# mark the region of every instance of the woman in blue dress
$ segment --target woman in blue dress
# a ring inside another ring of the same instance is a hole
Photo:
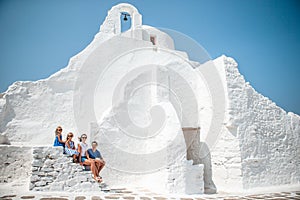
[[[73,157],[73,162],[76,163],[78,162],[77,156],[79,155],[79,152],[76,150],[75,145],[73,140],[72,142],[73,134],[71,131],[70,133],[68,133],[66,142],[65,143],[65,153]]]
[[[62,139],[62,127],[60,126],[58,126],[55,131],[55,138],[53,147],[54,146],[60,146],[65,147],[65,143]]]

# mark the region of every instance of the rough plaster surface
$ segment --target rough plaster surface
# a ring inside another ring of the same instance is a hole
[[[242,184],[244,188],[249,188],[275,185],[296,184],[300,183],[300,129],[299,130],[300,117],[295,114],[286,112],[269,99],[258,93],[244,80],[243,76],[239,73],[236,62],[231,58],[223,56],[218,60],[222,60],[224,68],[226,72],[226,82],[228,90],[228,106],[227,111],[228,117],[221,140],[219,142],[219,147],[223,149],[223,153],[216,150],[213,160],[223,160],[217,164],[226,163],[222,166],[227,168],[228,176],[235,174],[238,182],[239,180],[238,176],[242,178]]]
[[[155,80],[161,84],[167,84],[177,95],[179,102],[163,88],[157,87],[144,88],[129,103],[131,113],[138,125],[146,123],[150,120],[144,114],[151,105],[159,103],[161,108],[165,109],[171,118],[171,126],[166,128],[164,134],[169,135],[174,129],[189,126],[201,126],[200,139],[208,149],[205,157],[201,156],[193,159],[195,164],[206,162],[211,156],[212,172],[212,179],[218,190],[231,191],[267,186],[300,184],[300,138],[300,119],[298,115],[291,113],[287,113],[270,100],[254,90],[238,71],[237,64],[232,58],[222,56],[203,65],[193,62],[182,62],[183,59],[189,60],[185,53],[174,50],[174,44],[169,36],[151,27],[141,25],[141,17],[136,10],[126,4],[123,11],[130,12],[137,17],[130,33],[117,34],[119,29],[115,29],[117,16],[110,15],[101,27],[100,31],[91,43],[82,52],[70,59],[69,65],[46,79],[32,82],[28,81],[18,81],[11,85],[6,92],[0,95],[0,133],[14,145],[51,145],[54,138],[54,131],[57,125],[62,125],[64,130],[63,135],[70,131],[78,135],[82,133],[88,133],[90,139],[98,139],[103,142],[101,137],[97,133],[99,126],[94,127],[90,125],[99,122],[104,125],[110,121],[112,107],[111,98],[117,83],[123,83],[119,76],[140,65],[146,65],[150,63],[164,66],[151,71],[151,75],[147,75],[147,70],[140,74],[140,78],[136,75],[130,76],[118,90],[118,101],[114,103],[115,108],[122,108],[122,104],[130,95],[129,91],[141,83],[141,80]],[[210,92],[206,86],[203,69],[216,70],[218,74],[211,74],[211,80],[220,79],[223,87],[225,108],[214,112]],[[170,172],[166,171],[160,172],[164,180],[169,180],[171,174],[179,173],[179,180],[190,179],[191,174],[201,174],[201,170],[195,171],[190,168],[191,164],[179,158],[178,166],[183,166],[177,171]],[[213,122],[220,128],[220,133],[214,140],[214,145],[208,146],[205,139]],[[112,164],[118,162],[108,149],[113,148],[107,143],[102,143],[101,149],[105,152],[104,156],[111,160]],[[148,37],[152,34],[156,35],[159,49],[153,46]],[[181,185],[189,185],[182,181],[176,185],[169,184],[166,190],[173,191]],[[13,176],[6,176],[6,170],[1,173],[2,180],[10,181],[19,177]],[[10,147],[0,147],[6,150],[1,151],[1,158],[5,158],[11,151]],[[11,147],[22,155],[28,153],[26,148]],[[204,180],[210,180],[210,169],[204,169]],[[183,140],[179,140],[182,145],[179,152],[183,153],[189,147],[184,145]],[[119,133],[109,124],[106,128],[113,133]],[[106,75],[101,80],[106,84],[98,84],[99,78],[106,71]],[[197,147],[201,148],[200,142],[192,153],[201,155]],[[174,158],[175,152],[166,152],[170,159]],[[115,183],[123,179],[124,174],[120,173]],[[123,9],[121,4],[114,8],[119,11]],[[111,62],[117,58],[116,64],[110,66]],[[168,141],[163,139],[160,141],[163,145]],[[165,102],[171,102],[173,109]],[[136,151],[131,145],[129,151]],[[171,56],[171,52],[179,56]],[[26,167],[29,162],[24,160]],[[180,112],[180,103],[183,112]],[[29,177],[24,174],[20,177]],[[31,160],[30,153],[27,157]],[[143,51],[137,50],[143,47]],[[193,108],[195,101],[197,106]],[[10,160],[10,164],[16,161]],[[141,144],[136,142],[137,147]]]
[[[31,155],[32,149],[31,147],[27,147],[13,146],[6,145],[4,146],[0,146],[0,178],[0,183],[9,183],[15,181],[20,181],[29,178],[31,173],[31,167],[32,157]]]
[[[78,164],[72,162],[72,158],[66,155],[63,155],[63,149],[60,147],[33,147],[32,153],[33,159],[32,163],[30,181],[29,185],[29,189],[35,191],[60,191],[73,192],[96,191],[100,190],[99,184],[95,182],[91,175],[91,171],[84,171],[82,166]]]

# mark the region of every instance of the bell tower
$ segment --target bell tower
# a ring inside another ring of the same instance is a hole
[[[133,33],[132,37],[136,39],[136,34],[134,34],[136,29],[140,29],[142,25],[142,16],[135,7],[129,4],[125,3],[121,3],[111,8],[112,9],[108,11],[108,14],[103,24],[101,25],[100,30],[101,32],[111,34],[120,34],[121,32],[121,19],[128,19],[129,16],[131,19],[131,25],[130,29]]]

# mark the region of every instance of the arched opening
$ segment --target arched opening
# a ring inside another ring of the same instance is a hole
[[[131,15],[127,12],[121,12],[120,19],[121,29],[121,33],[125,32],[130,29],[131,29]]]

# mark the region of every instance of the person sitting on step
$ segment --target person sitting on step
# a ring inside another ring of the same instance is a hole
[[[64,149],[65,145],[65,141],[62,140],[62,127],[60,126],[58,126],[55,131],[55,138],[53,146],[62,146]]]
[[[88,144],[86,142],[87,139],[87,135],[86,134],[82,134],[80,138],[79,139],[80,143],[78,145],[79,159],[78,159],[80,163],[80,165],[87,166],[91,166],[92,162],[94,162],[92,159],[88,159],[87,156]]]
[[[87,158],[92,161],[91,164],[91,170],[93,174],[93,178],[98,182],[102,182],[102,177],[100,176],[100,172],[103,168],[105,164],[105,162],[99,150],[97,150],[98,143],[95,141],[93,141],[92,144],[92,148],[88,149],[87,152]]]
[[[73,157],[73,162],[76,163],[78,162],[77,157],[79,154],[75,147],[75,145],[73,141],[72,142],[73,134],[72,132],[69,132],[67,136],[67,138],[65,144],[65,150],[66,154],[67,154]]]

